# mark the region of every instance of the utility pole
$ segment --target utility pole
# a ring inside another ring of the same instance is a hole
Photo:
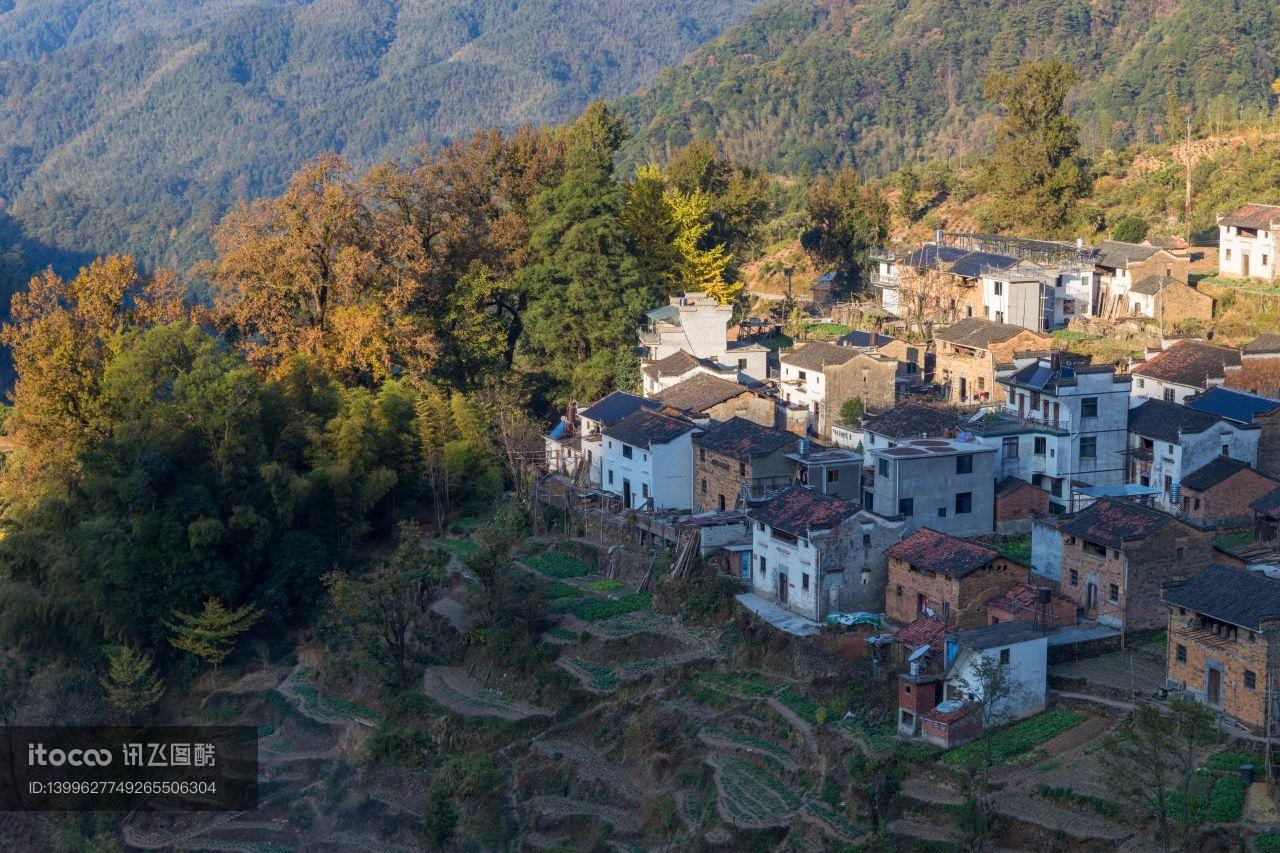
[[[1186,107],[1186,128],[1185,145],[1186,167],[1185,192],[1185,225],[1187,246],[1191,245],[1192,226],[1191,219],[1192,195],[1192,161],[1191,138],[1191,107]]]

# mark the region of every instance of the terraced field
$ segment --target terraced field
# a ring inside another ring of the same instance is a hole
[[[456,713],[467,717],[490,716],[512,721],[517,721],[536,716],[552,717],[551,712],[524,702],[506,697],[497,691],[485,688],[459,668],[438,666],[428,667],[424,674],[423,689],[425,695]]]
[[[800,804],[799,797],[773,775],[760,767],[732,756],[716,753],[707,757],[706,761],[715,771],[718,810],[722,817],[736,827],[760,829],[775,826],[786,825],[795,814]]]

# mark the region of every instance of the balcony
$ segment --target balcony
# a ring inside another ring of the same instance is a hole
[[[637,329],[637,336],[642,346],[653,347],[661,345],[661,335],[658,333],[646,327],[641,327]]]
[[[899,281],[896,275],[884,275],[877,271],[869,273],[866,280],[873,287],[883,289],[896,290],[899,286]]]
[[[1057,419],[1028,415],[1019,416],[1016,412],[1005,410],[990,411],[977,419],[960,422],[958,426],[967,431],[984,436],[1012,435],[1027,432],[1047,433],[1056,436],[1063,437],[1071,435],[1070,423],[1068,419]]]

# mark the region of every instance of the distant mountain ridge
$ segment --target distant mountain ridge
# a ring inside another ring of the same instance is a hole
[[[1182,128],[1182,107],[1194,106],[1200,123],[1274,105],[1270,84],[1280,72],[1280,12],[1271,0],[981,0],[784,0],[758,9],[746,21],[695,51],[686,63],[661,73],[652,87],[621,102],[638,133],[626,155],[631,162],[658,158],[696,138],[713,138],[730,155],[776,171],[802,173],[853,164],[872,176],[892,171],[909,159],[955,157],[983,149],[995,120],[981,95],[983,81],[991,71],[1011,69],[1024,61],[1056,57],[1075,65],[1083,78],[1071,110],[1084,124],[1084,141],[1099,149],[1156,138],[1166,123]]]
[[[33,262],[64,259],[68,250],[132,250],[148,265],[184,263],[205,250],[210,227],[234,200],[277,193],[302,161],[332,149],[361,165],[403,153],[417,143],[440,143],[483,127],[564,121],[594,98],[618,96],[650,81],[656,73],[745,16],[758,0],[481,0],[0,0],[0,197],[16,221],[0,225],[0,240],[28,242]]]

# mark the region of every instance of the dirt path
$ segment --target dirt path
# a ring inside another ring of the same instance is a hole
[[[1103,818],[1080,811],[1071,810],[1054,805],[1043,798],[1020,793],[1002,792],[992,798],[995,811],[1003,816],[1036,825],[1078,840],[1102,840],[1118,844],[1134,834],[1133,830]]]
[[[640,828],[640,822],[634,814],[615,807],[593,802],[554,796],[536,796],[526,802],[525,806],[534,810],[541,816],[556,819],[567,817],[582,816],[594,817],[613,826],[615,830],[627,834],[638,832]]]

